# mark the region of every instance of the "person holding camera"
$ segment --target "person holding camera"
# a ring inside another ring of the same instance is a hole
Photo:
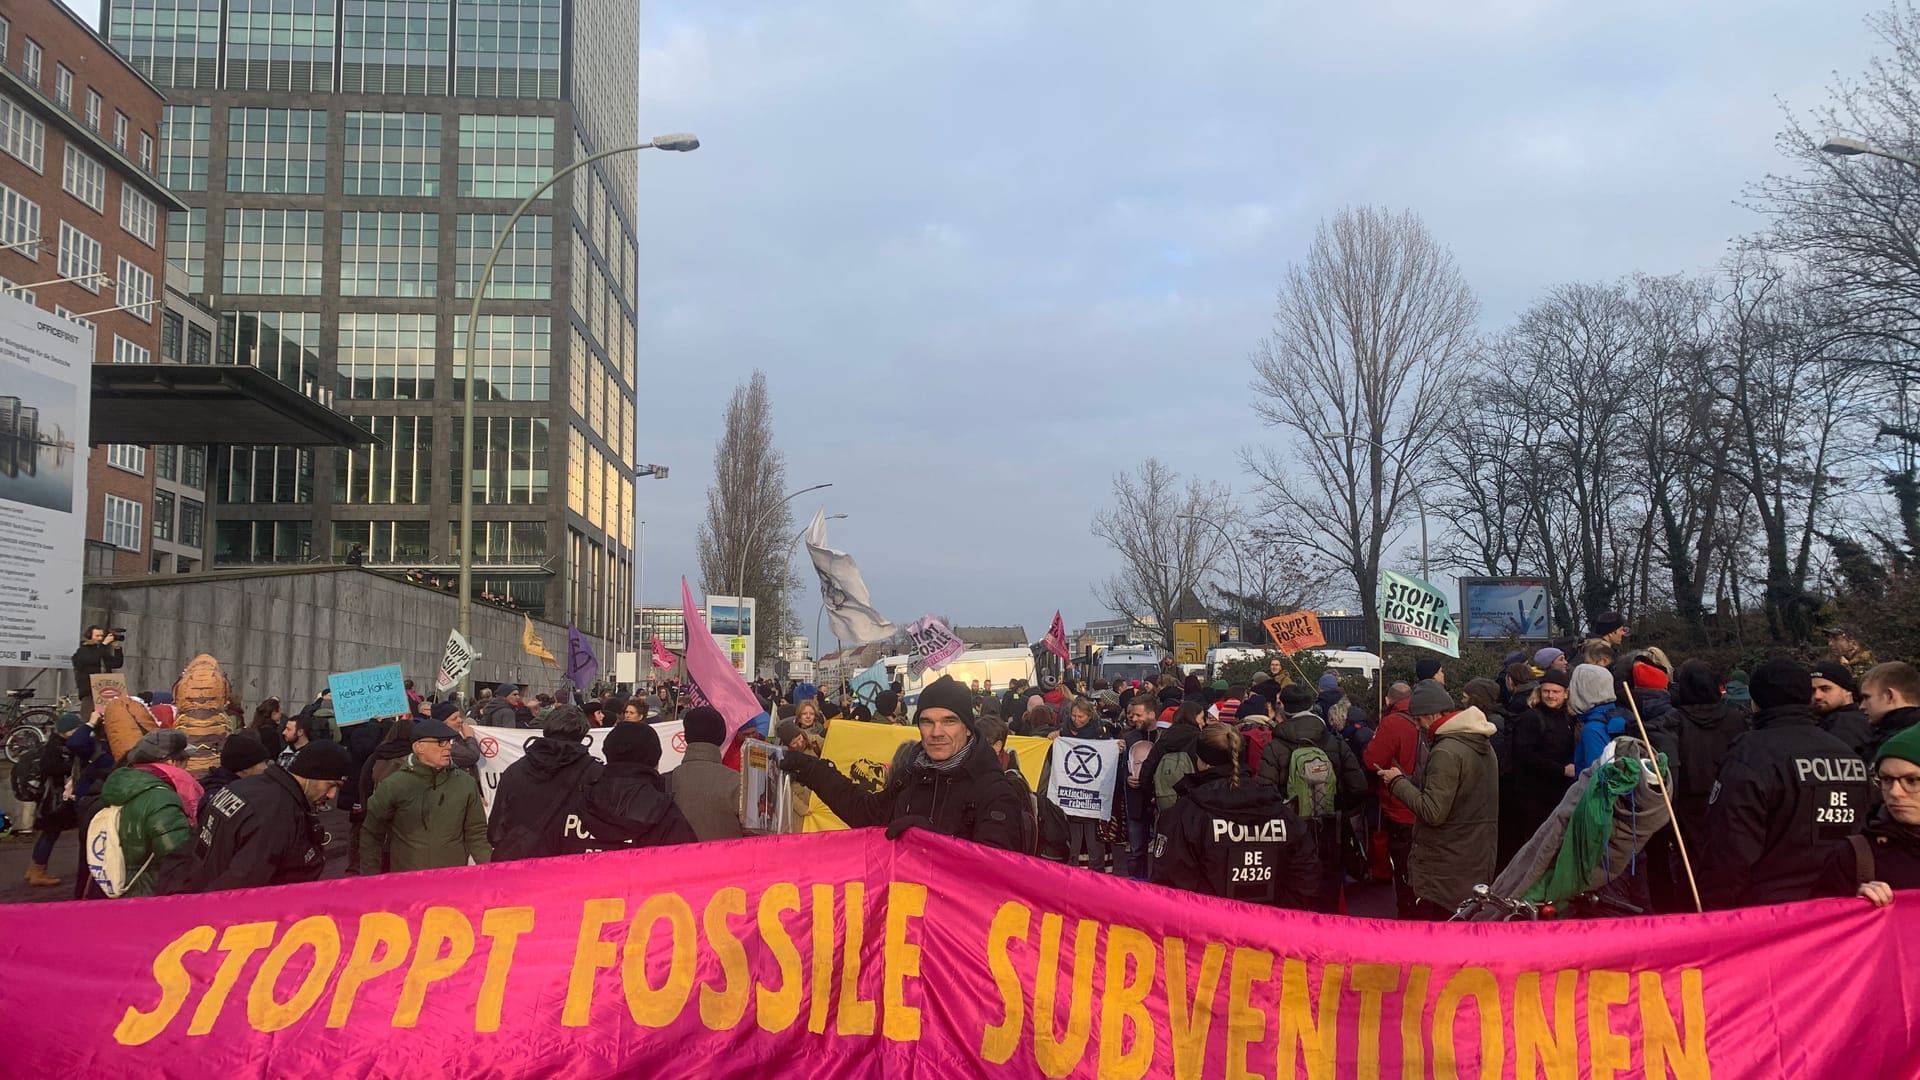
[[[119,669],[124,665],[123,644],[125,628],[106,628],[90,624],[86,629],[86,636],[72,657],[77,693],[82,700],[81,715],[90,715],[93,709],[93,692],[90,678],[93,674],[108,673]]]

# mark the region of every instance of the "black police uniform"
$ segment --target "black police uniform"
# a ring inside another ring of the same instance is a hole
[[[196,838],[193,869],[186,891],[201,892],[315,881],[325,867],[325,836],[297,779],[278,765],[269,765],[265,772],[236,780],[211,797]]]
[[[1281,791],[1266,781],[1244,777],[1237,786],[1231,783],[1229,768],[1215,767],[1183,777],[1177,785],[1179,801],[1158,816],[1153,844],[1152,880],[1157,883],[1204,894],[1301,910],[1312,910],[1323,874],[1313,841]]]

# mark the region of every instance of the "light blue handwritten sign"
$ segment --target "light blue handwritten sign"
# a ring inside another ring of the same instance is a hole
[[[379,717],[402,716],[410,711],[401,667],[395,664],[374,668],[332,674],[328,676],[337,725],[346,726]]]

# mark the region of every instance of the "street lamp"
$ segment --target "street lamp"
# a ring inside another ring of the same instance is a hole
[[[816,616],[816,631],[812,644],[813,651],[818,652],[820,635],[820,623],[824,613],[824,597],[823,597]],[[789,560],[793,548],[810,528],[810,524],[798,532],[789,546]],[[849,516],[843,512],[826,516],[825,520],[844,520]]]
[[[592,163],[616,155],[654,149],[684,152],[699,148],[700,142],[693,134],[677,133],[659,136],[645,143],[621,147],[586,156],[551,175],[518,204],[499,231],[475,288],[468,319],[463,396],[462,458],[460,530],[458,629],[471,641],[472,528],[473,524],[472,474],[475,419],[474,406],[474,357],[480,310],[498,257],[519,218],[559,180]],[[471,676],[462,680],[461,693],[470,700]],[[654,474],[664,478],[664,469]]]
[[[1417,483],[1409,487],[1419,515],[1421,533],[1421,559],[1422,577],[1430,581],[1428,523]],[[1331,432],[1327,432],[1322,434],[1326,438],[1360,442],[1375,447],[1394,459],[1405,470],[1411,470],[1401,455],[1378,441],[1355,435]],[[1382,501],[1377,473],[1375,479],[1374,502],[1377,509]]]
[[[1920,171],[1920,162],[1910,157],[1884,150],[1863,141],[1844,137],[1831,137],[1818,148],[1822,151],[1832,155],[1846,157],[1862,155],[1874,156],[1898,162]]]
[[[735,594],[737,606],[743,608],[744,590],[744,581],[753,541],[769,516],[798,496],[833,486],[830,482],[815,485],[789,493],[778,502],[769,507],[758,516],[753,527],[743,538],[743,548],[737,589]]]
[[[1197,521],[1209,526],[1219,533],[1233,555],[1236,567],[1236,604],[1243,604],[1247,601],[1244,589],[1244,568],[1236,546],[1224,528],[1217,522],[1209,518],[1188,514],[1176,514],[1176,518],[1182,520]],[[1244,628],[1239,628],[1244,636],[1246,632]],[[1236,615],[1236,625],[1241,621]]]

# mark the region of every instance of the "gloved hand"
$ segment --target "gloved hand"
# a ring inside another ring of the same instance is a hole
[[[777,756],[776,763],[780,770],[790,774],[799,772],[803,768],[802,759],[808,755],[796,753],[784,753]]]
[[[886,837],[890,840],[897,840],[910,829],[917,827],[931,831],[933,824],[930,819],[923,816],[915,815],[897,819],[890,824],[886,831]]]

